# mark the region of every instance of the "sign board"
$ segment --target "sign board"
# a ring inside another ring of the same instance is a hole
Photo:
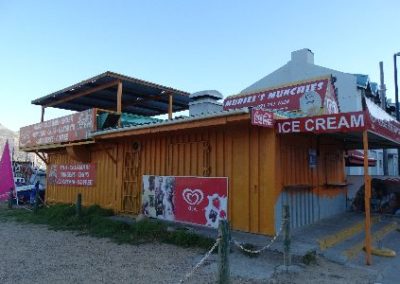
[[[367,125],[366,117],[365,112],[361,111],[361,112],[344,113],[328,115],[324,115],[311,117],[305,117],[288,119],[278,120],[275,125],[276,131],[279,133],[302,133],[306,132],[317,133],[328,133],[341,132],[360,131],[364,130]]]
[[[300,112],[304,116],[339,113],[339,110],[334,88],[329,75],[328,77],[318,78],[300,82],[296,82],[286,85],[267,89],[254,93],[232,96],[225,98],[223,106],[224,110],[234,109],[246,107],[258,107],[269,110],[292,111]]]
[[[93,109],[83,111],[66,116],[50,120],[40,123],[20,128],[20,139],[19,144],[20,148],[27,148],[37,146],[39,145],[54,144],[88,139],[90,132],[94,130],[94,120]]]
[[[315,149],[309,149],[309,155],[308,153],[309,160],[308,158],[309,164],[309,168],[316,168],[317,164],[317,150]]]
[[[394,119],[383,119],[369,114],[370,130],[375,133],[381,136],[393,141],[397,143],[400,143],[400,123]]]
[[[88,164],[53,164],[49,166],[48,176],[47,180],[48,184],[56,185],[69,186],[85,186],[89,187],[95,185],[96,177],[96,165],[92,163]]]
[[[253,125],[265,127],[269,128],[273,128],[274,126],[274,117],[273,113],[262,109],[253,108],[252,110],[251,108],[251,124]]]
[[[216,228],[218,227],[219,220],[227,218],[228,200],[228,179],[223,177],[195,177],[173,176],[165,176],[143,175],[142,206],[142,211],[146,216],[165,220],[196,224]]]

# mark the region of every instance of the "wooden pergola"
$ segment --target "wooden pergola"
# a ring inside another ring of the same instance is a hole
[[[172,112],[187,110],[189,103],[189,93],[175,89],[163,86],[112,72],[106,72],[104,73],[45,96],[32,101],[33,104],[42,106],[41,117],[41,123],[45,118],[45,112],[46,108],[51,107],[75,111],[81,111],[92,108],[105,109],[103,110],[115,111],[120,114],[123,112],[147,116],[152,116],[164,114],[168,114],[168,118],[172,119]]]

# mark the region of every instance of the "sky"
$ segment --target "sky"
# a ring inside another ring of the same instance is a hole
[[[379,61],[383,61],[388,98],[394,98],[393,54],[400,51],[400,0],[365,1],[264,1],[170,0],[124,1],[120,0],[17,1],[0,0],[0,124],[14,130],[40,121],[41,108],[30,104],[31,100],[44,96],[106,71],[116,72],[189,92],[211,89],[216,89],[226,96],[238,93],[245,88],[288,62],[292,51],[304,48],[310,48],[315,53],[315,64],[345,72],[368,74],[372,81],[379,82]],[[62,116],[65,111],[50,108],[46,113],[46,119]]]

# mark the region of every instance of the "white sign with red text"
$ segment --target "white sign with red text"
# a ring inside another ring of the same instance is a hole
[[[273,113],[262,109],[253,108],[252,110],[251,108],[251,124],[253,125],[265,127],[269,128],[273,128],[274,124],[274,117]]]

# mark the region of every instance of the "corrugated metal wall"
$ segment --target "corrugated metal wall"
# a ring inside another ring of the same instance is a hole
[[[215,176],[229,177],[229,205],[228,214],[234,229],[259,233],[266,233],[270,234],[274,233],[273,218],[273,212],[274,196],[276,188],[275,183],[275,135],[272,129],[252,127],[247,123],[230,125],[222,127],[201,128],[196,130],[178,131],[166,134],[148,135],[150,136],[126,139],[124,143],[124,154],[126,154],[133,143],[137,142],[141,144],[140,157],[141,172],[139,176],[146,175],[204,176],[217,177]],[[135,190],[140,197],[141,186],[140,185]],[[139,214],[141,208],[137,207],[133,211]]]
[[[279,229],[282,219],[282,209],[283,205],[289,205],[291,218],[291,228],[298,228],[315,222],[319,220],[345,211],[346,202],[345,199],[347,188],[343,186],[346,182],[346,178],[344,168],[344,153],[342,144],[333,140],[321,139],[308,135],[293,135],[291,136],[281,136],[280,140],[281,152],[280,150],[281,164],[282,184],[282,191],[277,201],[275,211],[276,221],[275,228]],[[317,168],[310,168],[308,157],[309,149],[317,149]]]
[[[91,153],[91,162],[96,164],[97,174],[96,185],[92,187],[48,186],[46,200],[52,202],[61,202],[70,203],[75,202],[77,193],[82,192],[84,205],[96,204],[122,212],[133,214],[140,213],[142,182],[142,175],[210,176],[214,176],[229,177],[229,201],[228,216],[234,229],[250,232],[273,235],[281,223],[281,205],[287,202],[291,205],[293,227],[306,225],[341,210],[341,201],[345,189],[326,185],[326,183],[341,183],[345,181],[343,162],[343,154],[340,149],[341,145],[322,140],[318,141],[310,136],[300,136],[290,135],[277,137],[273,129],[252,126],[247,122],[232,122],[220,127],[215,126],[173,131],[166,133],[140,135],[116,139],[113,143],[99,142],[93,146],[86,146]],[[50,164],[62,164],[75,163],[64,150],[49,154]],[[308,164],[308,148],[318,148],[318,165],[316,169],[311,169]],[[284,186],[312,184],[312,189],[293,192],[283,190]]]

